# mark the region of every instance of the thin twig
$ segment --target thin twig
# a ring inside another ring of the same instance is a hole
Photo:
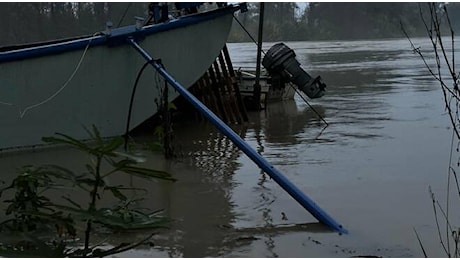
[[[456,121],[458,121],[458,104],[456,107],[456,118],[450,106],[452,99],[450,98],[455,98],[457,105],[460,100],[457,89],[458,91],[457,77],[454,78],[454,91],[449,88],[444,82],[441,73],[441,66],[440,57],[438,51],[438,39],[441,43],[442,41],[440,37],[433,37],[433,31],[440,35],[439,22],[435,10],[434,5],[428,5],[430,11],[431,21],[429,26],[423,15],[422,9],[419,4],[419,14],[427,32],[434,51],[437,69],[437,73],[434,72],[428,63],[421,51],[420,48],[416,48],[405,30],[403,25],[401,21],[401,28],[404,34],[409,41],[414,52],[418,54],[421,58],[425,66],[433,77],[436,80],[440,83],[444,98],[445,108],[448,112],[451,123],[454,129],[456,135],[459,140],[460,138],[460,133],[456,125]],[[447,92],[449,92],[451,96],[449,99]],[[445,56],[445,51],[441,51]]]
[[[451,166],[450,169],[451,170],[453,175],[456,182],[457,191],[460,198],[460,187],[456,172]]]
[[[436,201],[436,203],[440,210],[443,215],[444,219],[446,220],[446,224],[449,231],[453,232],[453,229],[447,216],[445,212],[442,208],[439,202],[440,201]]]
[[[429,258],[428,257],[426,253],[425,249],[417,232],[415,228],[413,228],[414,231],[416,235],[418,241],[423,253],[425,258]]]
[[[450,169],[452,164],[453,150],[454,143],[455,133],[453,130],[452,133],[451,142],[449,159],[448,176],[446,196],[447,197],[446,202],[446,219],[450,218],[449,217],[450,201],[450,174]],[[449,235],[449,232],[448,225],[446,225],[446,236],[448,239]],[[450,252],[450,244],[448,241],[448,249]]]
[[[444,241],[442,237],[439,224],[436,207],[436,203],[435,196],[431,189],[431,185],[429,188],[429,191],[431,196],[433,208],[433,211],[435,216],[435,220],[437,228],[439,239],[442,246],[446,254],[450,257],[450,253],[447,249],[444,243]]]

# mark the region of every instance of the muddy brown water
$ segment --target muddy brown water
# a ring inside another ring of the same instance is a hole
[[[340,235],[329,230],[320,224],[209,123],[189,121],[176,122],[174,128],[177,159],[165,161],[160,153],[143,152],[148,159],[144,165],[166,170],[179,180],[175,183],[156,182],[150,183],[134,178],[113,178],[113,182],[131,185],[149,190],[148,194],[140,193],[135,195],[146,198],[140,205],[163,210],[172,221],[168,230],[157,230],[153,240],[155,246],[144,246],[119,255],[125,257],[337,257],[366,256],[401,257],[423,257],[413,229],[418,231],[428,256],[445,256],[439,241],[433,210],[428,190],[430,186],[443,206],[446,200],[447,174],[452,133],[439,86],[431,79],[419,58],[412,51],[406,38],[393,40],[328,42],[286,42],[295,51],[299,61],[311,75],[321,75],[328,86],[326,95],[320,99],[308,101],[329,123],[327,129],[310,108],[297,95],[293,100],[270,104],[265,111],[250,113],[250,123],[232,126],[246,141],[351,233]],[[75,151],[61,148],[55,148],[20,154],[3,154],[0,158],[0,167],[6,180],[10,179],[16,168],[27,164],[58,163],[72,169],[81,169],[87,158]],[[252,43],[228,44],[235,68],[254,67],[256,46]],[[147,232],[99,234],[96,239],[111,244],[143,238]],[[452,196],[453,200],[449,213],[454,227],[459,222],[458,197]],[[429,52],[429,44],[423,39],[415,39],[416,43]],[[140,142],[153,140],[152,136],[147,134],[136,139]],[[274,43],[266,43],[263,49],[267,49]]]

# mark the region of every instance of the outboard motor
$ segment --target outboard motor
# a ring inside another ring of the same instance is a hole
[[[326,84],[322,82],[322,80],[320,76],[313,78],[300,67],[300,63],[296,60],[294,51],[283,43],[277,43],[268,50],[263,59],[262,64],[271,75],[279,74],[285,79],[293,83],[310,98],[318,98],[323,96],[325,92]]]

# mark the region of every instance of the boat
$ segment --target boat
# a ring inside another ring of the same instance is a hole
[[[269,75],[266,71],[261,71],[261,75],[259,81],[261,89],[261,101],[260,108],[264,108],[266,104],[279,101],[290,100],[294,98],[295,92],[295,86],[290,82],[285,82],[282,78],[278,77],[273,77]],[[254,86],[256,79],[256,73],[254,69],[250,68],[240,68],[235,71],[236,79],[239,85],[240,92],[242,97],[246,104],[246,107],[252,107],[247,103],[253,102],[252,99],[254,91]]]
[[[300,64],[295,57],[295,52],[285,44],[281,42],[273,45],[265,54],[262,64],[266,70],[260,71],[261,75],[258,81],[261,89],[260,108],[264,108],[267,103],[291,99],[293,99],[295,93],[300,91],[307,95],[310,99],[321,98],[325,93],[326,85],[322,80],[321,76],[313,77],[301,68]],[[246,104],[253,102],[253,96],[257,74],[254,69],[243,69],[239,68],[236,72],[241,94]]]
[[[151,10],[155,17],[153,25],[144,25],[139,19],[136,25],[114,29],[108,27],[105,32],[86,37],[80,37],[29,45],[0,48],[0,99],[0,116],[2,120],[0,131],[0,149],[28,147],[41,143],[41,138],[56,132],[64,133],[78,139],[87,139],[85,127],[92,125],[97,127],[102,138],[123,134],[125,129],[125,115],[130,108],[131,100],[130,95],[135,86],[139,86],[132,119],[134,127],[159,111],[156,102],[164,96],[161,90],[166,90],[170,101],[181,94],[184,98],[291,196],[320,222],[326,225],[335,231],[346,234],[347,230],[332,218],[273,166],[207,107],[187,90],[209,68],[225,45],[230,29],[234,12],[246,9],[245,5],[228,5],[215,10],[197,14],[194,3],[187,3],[189,10],[180,18],[168,20],[163,6],[153,5],[160,8]],[[305,77],[294,65],[289,51],[285,53],[281,47],[282,55],[274,55],[267,70],[276,71],[281,63],[282,73],[289,72],[287,76],[309,94],[320,95],[324,90],[317,79],[302,85],[297,84],[312,77]],[[133,78],[141,73],[147,65],[151,65],[155,71],[135,83],[131,90]],[[172,88],[166,88],[169,83]]]
[[[146,62],[129,44],[128,39],[133,39],[156,60],[183,86],[190,87],[212,64],[226,43],[232,23],[233,13],[245,9],[245,4],[230,4],[225,6],[219,5],[216,9],[199,13],[189,12],[179,18],[163,19],[158,23],[145,25],[140,19],[134,25],[112,29],[110,23],[105,31],[92,35],[14,46],[0,47],[0,116],[1,120],[0,135],[0,150],[27,148],[43,144],[40,138],[50,136],[57,132],[66,134],[78,139],[89,138],[85,129],[95,125],[103,137],[117,136],[125,133],[127,115],[134,82],[139,71]],[[155,72],[151,69],[140,77],[131,116],[130,129],[134,128],[158,112],[157,102],[161,97],[166,82]],[[169,87],[169,101],[180,95]],[[160,15],[165,9],[160,9]]]

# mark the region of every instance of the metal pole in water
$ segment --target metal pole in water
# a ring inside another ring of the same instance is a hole
[[[259,12],[259,20],[258,37],[257,48],[256,69],[256,76],[253,93],[256,107],[258,109],[260,109],[261,89],[260,81],[261,67],[261,57],[263,38],[263,34],[264,12],[264,2],[260,2],[259,5],[260,5]]]
[[[197,109],[213,124],[247,155],[255,163],[263,170],[288,193],[292,197],[307,210],[320,222],[334,230],[341,233],[347,233],[349,232],[345,229],[324,211],[313,201],[308,197],[283,175],[251,147],[237,134],[210,110],[169,74],[157,60],[155,60],[144,50],[137,43],[134,39],[128,37],[128,41],[158,72],[170,84],[188,101]]]

